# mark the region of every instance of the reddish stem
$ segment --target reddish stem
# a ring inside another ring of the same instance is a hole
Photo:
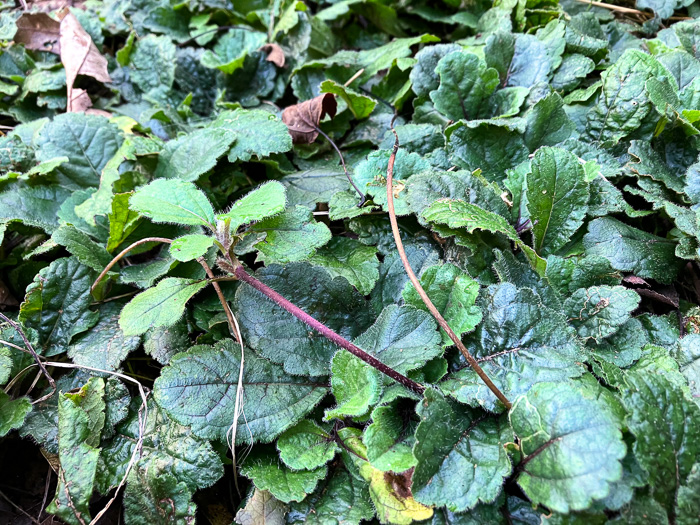
[[[333,342],[351,353],[377,370],[391,378],[410,390],[420,395],[424,393],[425,387],[389,367],[374,357],[350,342],[279,294],[269,287],[245,271],[243,267],[239,265],[235,269],[234,275],[260,292],[279,306]]]

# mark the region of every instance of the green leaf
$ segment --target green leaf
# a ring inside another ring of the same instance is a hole
[[[628,152],[633,156],[634,160],[628,163],[630,170],[639,177],[649,177],[654,180],[662,182],[665,186],[679,194],[684,193],[684,180],[675,171],[670,169],[666,163],[658,153],[654,151],[650,143],[645,141],[631,141]]]
[[[410,74],[410,78],[412,85],[412,89],[418,97],[427,97],[431,91],[438,89],[439,85],[439,77],[435,70],[440,60],[446,55],[455,51],[461,51],[461,48],[455,44],[438,44],[424,47],[414,56],[417,62],[412,69]]]
[[[482,318],[480,309],[474,305],[479,291],[478,283],[457,267],[450,263],[439,266],[433,266],[427,269],[420,277],[420,282],[432,302],[445,319],[452,330],[460,337],[465,333],[472,331]],[[407,304],[427,312],[427,308],[411,283],[407,285],[403,292],[403,297]],[[451,346],[453,342],[442,328],[442,346]]]
[[[309,260],[310,264],[324,268],[332,278],[339,276],[346,278],[361,294],[368,295],[374,287],[379,277],[379,262],[376,255],[377,249],[372,246],[367,246],[353,239],[345,237],[333,237],[327,245],[317,251]]]
[[[237,139],[237,134],[225,128],[207,127],[167,142],[164,148],[160,153],[158,164],[154,176],[172,179],[180,179],[186,181],[195,181],[202,175],[212,169],[216,164],[218,159],[228,152]]]
[[[489,38],[486,44],[485,54],[487,65],[496,68],[500,75],[503,86],[516,86],[531,87],[541,82],[547,82],[552,66],[551,60],[545,44],[533,35],[525,34],[510,35],[502,33],[497,33]]]
[[[40,353],[46,356],[57,355],[67,350],[69,344],[74,336],[89,329],[97,322],[99,314],[89,308],[93,300],[90,294],[90,287],[93,283],[97,274],[81,264],[74,257],[58,259],[52,262],[50,266],[43,268],[35,277],[33,282],[27,287],[25,299],[20,307],[19,320],[24,326],[37,331]]]
[[[463,512],[476,506],[478,502],[491,502],[499,495],[504,479],[511,474],[511,463],[503,445],[513,440],[513,434],[503,418],[490,417],[448,399],[433,388],[428,388],[417,408],[420,422],[416,431],[416,441],[414,453],[418,461],[415,469],[412,489],[417,500],[427,505],[445,506],[452,512]]]
[[[62,204],[70,195],[70,191],[58,185],[38,186],[24,186],[15,185],[10,189],[0,193],[0,221],[19,221],[26,225],[39,227],[50,233],[58,227],[57,214]]]
[[[213,52],[208,50],[202,55],[201,62],[205,67],[218,69],[224,73],[230,75],[243,66],[246,56],[260,48],[266,41],[266,35],[261,32],[251,30],[248,28],[231,28],[226,34],[222,36],[214,47]]]
[[[518,289],[511,283],[490,286],[484,291],[481,306],[485,318],[475,332],[467,336],[465,343],[495,385],[511,400],[525,393],[535,384],[548,381],[565,381],[569,378],[579,376],[583,371],[581,349],[571,328],[562,314],[543,305],[539,296],[529,288]],[[483,407],[492,411],[502,411],[501,406],[493,394],[470,368],[463,368],[443,381],[440,386],[443,392],[466,404]]]
[[[555,252],[565,245],[582,224],[586,215],[589,196],[588,185],[585,180],[583,168],[575,156],[563,149],[544,147],[537,150],[532,161],[530,171],[526,177],[526,189],[527,207],[532,225],[535,251],[540,254],[547,255]]]
[[[278,215],[263,220],[253,225],[247,232],[252,240],[252,245],[258,252],[257,260],[266,264],[283,264],[305,260],[311,257],[317,249],[325,245],[331,238],[331,232],[325,224],[314,220],[312,212],[304,206],[295,206]]]
[[[326,411],[324,420],[349,416],[362,416],[366,414],[371,406],[379,401],[382,391],[382,383],[379,372],[350,353],[341,350],[334,355],[331,364],[331,386],[333,394],[336,398],[337,406],[331,410]]]
[[[440,60],[435,71],[439,76],[440,80],[439,89],[430,92],[430,97],[434,104],[435,108],[451,120],[474,119],[482,112],[484,102],[494,91],[499,84],[498,72],[492,68],[487,68],[486,64],[474,54],[457,51],[448,54]]]
[[[32,405],[31,400],[27,397],[22,397],[13,400],[5,392],[0,390],[0,437],[4,437],[9,432],[13,429],[19,428],[24,424],[26,416],[32,409]]]
[[[215,240],[212,236],[201,234],[189,234],[175,239],[170,245],[169,251],[173,258],[179,261],[185,262],[194,260],[204,255],[214,244]]]
[[[641,278],[651,278],[663,283],[671,283],[680,268],[681,261],[675,258],[675,252],[676,242],[656,236],[627,225],[609,216],[593,220],[588,227],[588,232],[583,238],[583,243],[587,255],[597,255],[608,259],[614,269],[622,271],[630,271]]]
[[[74,399],[68,394],[60,393],[58,400],[58,453],[62,475],[59,479],[55,498],[47,508],[47,512],[54,514],[66,522],[73,525],[81,525],[81,521],[77,518],[76,513],[84,519],[90,519],[89,504],[93,489],[99,454],[99,449],[87,443],[91,438],[90,415],[78,398]],[[104,410],[104,401],[101,406]]]
[[[149,401],[147,415],[143,428],[143,447],[139,455],[139,468],[145,470],[166,470],[176,477],[178,482],[183,482],[191,491],[213,485],[224,473],[220,458],[208,441],[201,440],[193,434],[192,430],[178,424],[167,416],[153,401]],[[138,403],[133,403],[127,418],[119,425],[115,436],[102,446],[96,480],[96,489],[104,495],[117,486],[125,474],[139,435],[139,418],[140,398]]]
[[[109,223],[109,237],[106,248],[108,252],[112,252],[128,238],[131,233],[138,227],[140,215],[138,212],[134,211],[129,208],[129,200],[133,193],[120,193],[114,195],[111,206],[111,210],[108,215]]]
[[[339,449],[332,437],[323,429],[312,420],[302,420],[293,427],[284,432],[277,440],[277,448],[285,465],[294,470],[312,470],[324,465],[334,458]]]
[[[119,324],[124,336],[139,335],[154,327],[172,326],[182,317],[188,300],[207,285],[207,281],[200,281],[182,278],[169,277],[160,281],[157,286],[140,293],[124,306],[120,315]]]
[[[596,104],[587,116],[586,131],[590,138],[607,145],[613,145],[639,128],[652,107],[645,90],[645,83],[649,78],[663,76],[671,79],[671,74],[652,56],[635,49],[628,49],[612,66],[601,74],[603,88]]]
[[[527,126],[523,137],[526,145],[532,151],[542,146],[553,146],[569,138],[574,130],[574,124],[563,109],[564,103],[561,97],[556,93],[551,93],[537,102],[527,114]]]
[[[498,181],[502,179],[505,171],[527,159],[529,151],[520,134],[492,121],[475,122],[473,126],[469,126],[462,121],[456,123],[446,132],[448,151],[453,162],[460,167],[472,171],[478,169],[482,170],[485,178],[490,181]],[[506,123],[504,119],[500,119],[502,124]]]
[[[552,88],[566,92],[576,88],[595,68],[595,62],[582,54],[575,53],[564,56],[561,64],[554,75],[551,84]]]
[[[313,492],[319,480],[326,476],[328,470],[325,466],[312,470],[305,470],[293,471],[280,464],[275,453],[252,452],[241,467],[241,475],[250,478],[257,489],[269,491],[276,499],[286,503],[303,500],[307,495]]]
[[[276,363],[284,364],[284,370],[291,374],[318,375],[328,375],[331,359],[338,349],[336,345],[317,333],[247,284],[243,284],[237,289],[234,304],[234,310],[239,320],[244,340],[258,353]],[[367,303],[344,278],[331,279],[324,271],[314,271],[310,265],[302,263],[285,266],[272,265],[258,270],[256,277],[319,321],[347,339],[353,339],[369,327],[373,319]]]
[[[429,222],[445,224],[452,228],[464,228],[470,233],[479,230],[502,233],[515,242],[519,242],[519,238],[514,228],[501,216],[470,203],[461,200],[439,199],[422,212],[422,218]]]
[[[222,112],[210,126],[214,128],[222,128],[235,133],[236,139],[228,154],[229,162],[244,161],[249,161],[254,154],[258,160],[276,153],[282,153],[288,151],[292,148],[292,140],[285,124],[276,116],[266,111],[237,109],[233,111]]]
[[[635,291],[627,289],[621,286],[595,286],[587,289],[581,288],[568,297],[564,304],[564,309],[573,325],[577,330],[579,337],[586,339],[591,338],[597,342],[604,338],[612,335],[629,319],[631,314],[638,306],[641,298]]]
[[[610,491],[610,484],[620,479],[622,472],[620,463],[626,452],[626,447],[622,439],[621,421],[610,395],[602,396],[597,390],[579,383],[541,383],[533,386],[528,393],[515,401],[509,416],[513,430],[520,440],[520,449],[524,457],[519,465],[518,484],[534,504],[542,504],[555,511],[564,513],[588,508],[594,500],[607,496]]]
[[[345,102],[355,118],[359,120],[363,119],[369,116],[376,106],[376,102],[371,98],[361,94],[350,88],[337,83],[332,80],[325,80],[319,87],[320,93],[331,93],[339,97]]]
[[[71,225],[61,225],[52,235],[51,240],[57,244],[62,246],[82,264],[98,272],[102,271],[111,261],[111,257],[107,252],[104,247],[93,241],[88,235]]]
[[[177,180],[157,179],[146,186],[139,188],[130,199],[130,208],[156,222],[167,222],[180,224],[208,226],[212,228],[215,223],[215,219],[213,207],[204,194],[193,183]]]
[[[123,501],[124,513],[124,521],[126,525],[164,525],[169,524],[184,525],[195,522],[196,505],[192,501],[192,492],[185,483],[179,481],[168,471],[157,468],[143,469],[138,466],[129,473]]]
[[[358,525],[364,520],[371,520],[374,516],[375,512],[371,502],[367,484],[353,477],[343,468],[337,468],[326,482],[322,481],[316,491],[308,496],[300,503],[294,502],[290,505],[291,509],[287,517],[287,523],[294,524],[302,523],[310,525],[324,525],[332,519],[334,523],[352,525]]]
[[[413,454],[412,450],[415,440],[413,435],[416,422],[403,419],[407,416],[400,411],[400,405],[396,401],[391,404],[377,407],[372,413],[372,423],[364,430],[363,441],[367,449],[367,457],[373,468],[387,472],[404,472],[416,466],[416,459]]]
[[[166,36],[156,36],[151,33],[144,37],[137,40],[132,51],[129,55],[129,73],[131,81],[142,91],[146,93],[160,89],[169,89],[173,84],[175,76],[176,60],[176,47],[170,38]]]
[[[255,525],[260,523],[264,523],[270,525],[283,525],[288,511],[289,507],[282,502],[278,500],[267,491],[256,489],[246,503],[245,507],[239,510],[235,517],[235,523],[242,525]]]
[[[651,497],[662,505],[670,517],[678,514],[677,506],[680,502],[680,491],[692,481],[693,467],[700,452],[700,443],[694,437],[700,427],[700,409],[697,404],[687,398],[680,387],[672,382],[665,374],[651,371],[640,370],[628,373],[625,378],[627,385],[624,389],[622,400],[628,412],[626,422],[635,437],[634,451],[637,459],[648,475]]]
[[[225,340],[214,346],[197,346],[172,358],[168,367],[164,368],[154,385],[154,399],[174,420],[190,427],[201,438],[225,440],[227,432],[233,422],[240,361],[240,347],[231,340]],[[249,443],[253,441],[270,442],[285,430],[303,418],[327,393],[327,385],[306,378],[289,376],[279,366],[246,351],[243,385],[246,401],[243,415],[239,416],[239,430],[236,443]]]
[[[385,308],[372,326],[354,340],[355,344],[372,355],[391,368],[404,374],[411,370],[417,369],[431,359],[442,354],[440,335],[437,330],[437,325],[431,315],[421,310],[408,306],[389,305]]]
[[[303,205],[314,210],[316,203],[328,203],[335,194],[344,190],[348,187],[348,182],[343,172],[331,166],[327,168],[314,168],[284,176],[280,181],[285,187],[289,206]]]
[[[231,232],[236,232],[240,226],[261,220],[278,214],[284,211],[286,202],[286,191],[283,185],[275,181],[263,184],[243,197],[237,200],[226,213],[217,215],[218,220],[231,219],[230,228]]]
[[[125,337],[118,324],[119,315],[123,305],[117,302],[110,302],[102,305],[99,309],[99,319],[96,325],[88,331],[73,338],[68,348],[68,355],[76,364],[104,370],[116,370],[129,353],[137,349],[140,345],[140,337]]]
[[[159,362],[164,365],[169,363],[171,357],[177,353],[185,351],[190,346],[190,342],[187,324],[184,320],[182,320],[169,327],[162,327],[150,329],[145,335],[143,343],[145,352]]]
[[[382,149],[370,153],[365,160],[359,163],[356,168],[353,177],[356,185],[364,192],[372,197],[375,203],[387,210],[386,183],[386,177],[391,151],[386,149]],[[406,181],[413,175],[430,169],[431,167],[428,161],[418,154],[399,149],[395,159],[393,182],[393,197],[396,216],[408,215],[409,211],[406,205]],[[356,208],[357,202],[351,204]]]
[[[57,116],[50,122],[43,126],[37,138],[37,160],[46,161],[60,157],[68,157],[71,161],[61,165],[55,169],[60,174],[59,184],[73,190],[90,187],[97,187],[100,183],[102,170],[116,153],[124,140],[120,130],[106,118],[82,113],[66,113]]]

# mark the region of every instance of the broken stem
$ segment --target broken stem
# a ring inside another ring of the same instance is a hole
[[[279,306],[342,348],[348,351],[380,372],[386,375],[417,394],[422,395],[425,390],[424,386],[394,370],[341,336],[328,327],[305,312],[275,291],[248,273],[241,265],[236,265],[234,275],[260,292]]]
[[[431,301],[412,269],[405,252],[398,226],[393,199],[393,172],[396,155],[399,147],[399,138],[393,126],[393,119],[391,129],[395,136],[395,143],[388,163],[387,174],[387,193],[388,213],[395,242],[399,255],[405,270],[412,284],[430,312],[442,328],[458,348],[472,368],[498,399],[504,404],[507,409],[511,408],[511,403],[486,374],[459,338],[449,326],[444,318]]]

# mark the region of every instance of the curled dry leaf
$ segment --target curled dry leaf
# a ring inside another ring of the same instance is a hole
[[[17,27],[17,31],[14,38],[14,42],[23,44],[27,49],[47,51],[60,55],[60,22],[55,20],[45,13],[23,13],[16,22]]]
[[[314,98],[288,107],[282,112],[282,120],[287,126],[294,144],[309,144],[314,142],[319,133],[318,126],[321,120],[327,115],[332,118],[336,115],[337,103],[333,94],[325,93]]]
[[[76,96],[73,92],[73,85],[78,74],[90,76],[102,82],[111,82],[107,67],[107,60],[99,51],[90,37],[73,14],[67,11],[60,24],[60,37],[61,59],[66,72],[68,103],[67,111],[84,111],[87,93]],[[74,100],[78,102],[78,106],[73,105]],[[82,105],[83,109],[76,109]]]
[[[267,61],[271,62],[277,66],[281,68],[285,66],[286,61],[284,53],[282,49],[279,45],[275,43],[267,44],[260,47],[260,51],[267,53]]]

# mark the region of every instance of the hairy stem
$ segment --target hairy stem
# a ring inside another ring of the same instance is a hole
[[[393,201],[393,172],[396,156],[399,146],[399,139],[392,122],[391,129],[395,136],[395,143],[389,161],[387,171],[387,193],[388,211],[393,235],[399,255],[405,270],[412,284],[430,312],[442,328],[458,348],[472,368],[498,399],[509,409],[513,405],[490,379],[467,349],[460,339],[449,326],[444,318],[434,305],[420,283],[409,262],[401,239]]]
[[[426,390],[424,386],[394,370],[341,336],[322,323],[311,316],[251,275],[247,273],[243,266],[239,265],[235,269],[234,275],[260,292],[279,306],[333,342],[351,353],[377,370],[391,378],[410,390],[421,395]]]

